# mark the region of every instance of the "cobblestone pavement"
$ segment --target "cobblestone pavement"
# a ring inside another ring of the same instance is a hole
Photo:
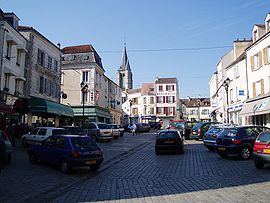
[[[20,187],[17,191],[9,185],[3,192],[14,191],[9,194],[15,197],[4,195],[7,199],[3,199],[1,194],[0,202],[14,202],[21,195],[20,201],[35,202],[96,202],[100,201],[109,202],[269,202],[268,188],[270,187],[270,167],[260,170],[255,168],[252,160],[245,161],[241,160],[236,157],[232,157],[225,159],[220,158],[216,153],[207,151],[200,141],[187,141],[184,155],[164,155],[156,156],[154,152],[154,134],[146,134],[133,137],[129,135],[109,143],[101,143],[105,153],[105,163],[99,172],[92,174],[83,170],[76,171],[76,173],[68,176],[63,174],[57,169],[43,165],[41,166],[34,166],[27,163],[24,170],[28,176],[15,177],[10,180],[19,182]],[[35,192],[28,195],[24,191],[34,190]],[[2,182],[2,177],[8,172],[4,172],[0,177]],[[0,188],[5,186],[0,182]]]
[[[104,170],[117,163],[130,154],[134,153],[138,150],[153,141],[153,133],[149,134],[145,134],[133,137],[130,133],[125,133],[124,137],[108,142],[101,142],[97,143],[104,149],[104,161],[99,171],[94,173],[90,172],[87,168],[77,168],[72,174],[66,175],[61,173],[59,168],[43,164],[33,165],[28,162],[27,150],[21,147],[20,143],[17,143],[12,152],[12,160],[10,164],[5,166],[5,167],[0,174],[0,202],[35,202],[39,201],[43,202],[50,197],[53,196],[63,189],[66,189],[75,184],[96,176]]]

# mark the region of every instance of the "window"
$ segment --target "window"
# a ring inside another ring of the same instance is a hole
[[[201,114],[204,115],[209,115],[209,110],[207,109],[202,109],[202,110]]]
[[[132,104],[138,104],[138,98],[133,98],[132,100]]]
[[[45,53],[39,49],[38,50],[38,61],[37,61],[39,65],[44,66],[44,59]]]
[[[132,108],[132,114],[134,115],[138,115],[138,108]]]
[[[174,113],[174,107],[168,107],[168,114],[171,115]]]
[[[258,31],[256,29],[253,33],[253,41],[257,41],[258,37]]]
[[[166,91],[174,91],[174,85],[166,85]]]
[[[152,106],[150,109],[150,114],[153,114],[151,115],[155,114],[154,109]]]
[[[52,67],[52,57],[50,56],[48,56],[48,69],[50,69],[51,71]]]
[[[163,96],[158,96],[157,99],[157,103],[164,103],[163,98]]]
[[[83,71],[82,74],[82,81],[85,82],[89,82],[89,71]]]
[[[197,110],[193,109],[190,110],[190,115],[197,115]]]
[[[9,80],[10,76],[7,74],[5,74],[4,82],[4,86],[5,88],[9,88]]]
[[[56,60],[54,60],[54,72],[57,73],[58,73],[58,61]]]
[[[261,81],[259,81],[255,83],[255,88],[256,96],[262,95],[261,94],[261,87],[262,89],[261,85]]]
[[[21,62],[21,52],[18,48],[17,51],[17,56],[16,65],[20,66]]]
[[[43,93],[44,89],[44,78],[42,77],[40,77],[40,82],[39,89],[39,93]]]
[[[20,92],[20,80],[16,79],[15,80],[15,92]]]
[[[266,49],[267,59],[266,60],[268,64],[270,61],[270,47],[269,45]]]
[[[257,70],[259,66],[259,61],[258,63],[259,59],[258,54],[257,54],[255,55],[254,56],[254,70]]]
[[[10,59],[11,55],[12,44],[9,40],[7,43],[7,48],[6,52],[7,50],[6,54],[6,58],[9,59]]]
[[[230,89],[229,95],[230,101],[230,103],[233,103],[233,89]],[[228,98],[228,100],[229,100],[229,99]]]
[[[65,138],[61,137],[60,137],[56,139],[56,147],[61,148],[65,148]]]
[[[50,137],[47,139],[46,140],[44,144],[44,146],[53,146],[55,142],[55,137]]]
[[[143,103],[146,104],[147,102],[147,98],[145,96],[143,99]]]
[[[162,107],[158,107],[157,110],[157,114],[164,114],[164,108]]]
[[[167,97],[168,99],[168,103],[174,103],[174,96],[169,96]]]
[[[161,85],[159,85],[159,91],[163,91],[163,86]]]
[[[154,104],[154,97],[150,97],[150,104]],[[270,80],[270,79],[269,78],[269,80]]]
[[[38,133],[38,135],[42,136],[46,135],[46,133],[47,129],[43,128],[41,128]]]
[[[234,79],[238,78],[240,76],[239,73],[239,69],[237,65],[236,68],[235,66],[233,70],[234,78]]]

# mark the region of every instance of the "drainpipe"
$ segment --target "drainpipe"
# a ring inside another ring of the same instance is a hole
[[[246,70],[246,78],[247,92],[247,99],[249,99],[249,94],[248,81],[248,73],[247,60],[247,54],[246,56],[245,59],[246,57],[245,64],[246,68],[245,66]]]

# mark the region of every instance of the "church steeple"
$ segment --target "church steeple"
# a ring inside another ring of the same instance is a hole
[[[117,83],[121,88],[126,90],[127,89],[132,89],[133,87],[133,78],[130,66],[129,60],[127,55],[126,44],[124,44],[124,48],[123,52],[122,61],[121,65],[118,71],[117,72]]]

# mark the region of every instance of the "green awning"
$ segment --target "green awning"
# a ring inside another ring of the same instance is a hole
[[[41,113],[54,114],[62,116],[73,117],[74,115],[73,110],[71,107],[58,103],[47,100],[40,98],[35,97],[31,97],[29,101],[29,111],[32,113],[36,113],[40,114]]]

